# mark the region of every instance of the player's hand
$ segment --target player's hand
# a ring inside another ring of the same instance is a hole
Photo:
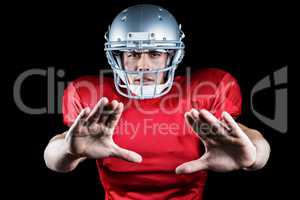
[[[75,121],[70,128],[66,135],[65,139],[69,153],[75,156],[96,159],[110,157],[115,157],[129,161],[134,162],[142,162],[142,157],[138,154],[132,151],[122,148],[115,144],[112,138],[115,128],[120,118],[123,111],[123,104],[115,100],[114,100],[109,103],[107,98],[103,97],[99,101],[92,110],[88,108],[83,109]]]
[[[249,167],[256,161],[256,149],[254,145],[248,137],[242,130],[228,112],[223,112],[222,117],[222,121],[219,121],[216,117],[206,110],[202,110],[198,111],[193,109],[185,113],[185,119],[187,124],[192,127],[195,132],[199,135],[205,147],[205,153],[198,159],[184,163],[176,168],[176,174],[185,173],[191,173],[203,170],[210,170],[220,172],[226,172]]]

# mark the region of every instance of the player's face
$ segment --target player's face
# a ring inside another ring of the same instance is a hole
[[[134,71],[146,71],[160,69],[164,68],[166,65],[168,54],[164,52],[152,51],[144,53],[130,52],[124,52],[123,55],[123,65],[124,63],[125,70]],[[164,82],[164,78],[163,72],[159,72],[161,73],[144,73],[143,77],[143,81],[144,85],[148,85],[155,84],[156,80],[158,84],[162,84]],[[140,81],[141,77],[136,75],[129,75],[128,77],[130,84],[134,84],[139,85],[141,80]]]

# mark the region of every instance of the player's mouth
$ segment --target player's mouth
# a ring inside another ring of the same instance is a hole
[[[155,80],[152,78],[148,77],[144,77],[143,80],[143,85],[148,85],[155,84]],[[134,84],[138,84],[137,85],[141,84],[141,79],[134,79]]]

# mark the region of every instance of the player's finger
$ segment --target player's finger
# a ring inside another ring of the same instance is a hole
[[[106,124],[108,128],[114,128],[118,122],[120,118],[123,111],[124,107],[123,103],[120,102],[120,104],[119,102],[115,110],[113,111],[115,112],[111,114],[107,120],[107,123]]]
[[[221,122],[212,114],[208,111],[204,109],[203,109],[199,111],[199,117],[202,121],[202,123],[206,123],[210,128],[210,129],[207,136],[213,136],[211,137],[218,136],[226,136],[225,131],[225,127],[221,126]]]
[[[108,99],[106,97],[102,97],[97,103],[94,107],[92,111],[90,113],[86,120],[89,123],[97,122],[99,119],[104,106],[108,103]]]
[[[114,149],[113,156],[127,161],[132,162],[138,163],[142,162],[142,156],[137,153],[133,151],[128,150],[118,146],[117,145]]]
[[[208,130],[209,132],[209,128],[207,124],[203,123],[202,122],[201,117],[200,119],[199,112],[195,109],[191,109],[190,111],[185,113],[185,119],[188,124],[194,131],[195,132],[199,135],[201,139],[205,140],[207,138],[206,136]]]
[[[89,115],[90,109],[91,108],[87,107],[83,109],[82,109],[80,113],[78,115],[72,126],[76,126]]]
[[[195,160],[184,163],[177,167],[175,171],[177,175],[178,174],[183,174],[192,173],[203,170],[207,170],[208,168],[208,166],[205,160],[201,158],[196,160]]]
[[[195,121],[191,115],[190,112],[186,112],[184,115],[186,123],[192,128],[193,128],[194,121]]]
[[[195,126],[195,121],[196,123],[199,119],[199,113],[196,109],[192,108],[191,110],[185,113],[185,118],[187,123],[193,128],[194,124]]]
[[[107,120],[111,114],[113,114],[118,105],[118,102],[115,100],[112,101],[112,102],[104,106],[103,110],[100,117],[98,121],[98,123],[106,124]]]
[[[191,109],[190,111],[186,112],[184,116],[185,116],[186,122],[188,122],[188,123],[192,128],[194,124],[194,122],[198,119],[197,114],[198,116],[198,111],[195,109]]]
[[[239,136],[243,136],[242,133],[243,132],[237,123],[229,113],[224,111],[222,114],[223,119],[227,126],[232,130],[231,133],[233,135],[239,137]]]
[[[88,107],[83,109],[82,109],[80,113],[79,113],[77,117],[69,129],[68,133],[72,133],[75,128],[79,126],[77,125],[79,125],[81,121],[83,121],[86,116],[87,116],[90,111],[90,108]]]
[[[195,121],[199,119],[199,114],[198,110],[197,110],[193,108],[193,109],[190,110],[191,117],[195,120]]]
[[[84,112],[84,115],[83,113],[82,119],[86,119],[89,115],[91,111],[92,110],[88,107],[84,108],[85,111]]]

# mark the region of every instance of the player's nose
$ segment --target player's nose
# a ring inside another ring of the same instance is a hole
[[[147,54],[146,53],[142,53],[137,63],[137,70],[140,71],[149,71],[150,69],[150,61]]]

